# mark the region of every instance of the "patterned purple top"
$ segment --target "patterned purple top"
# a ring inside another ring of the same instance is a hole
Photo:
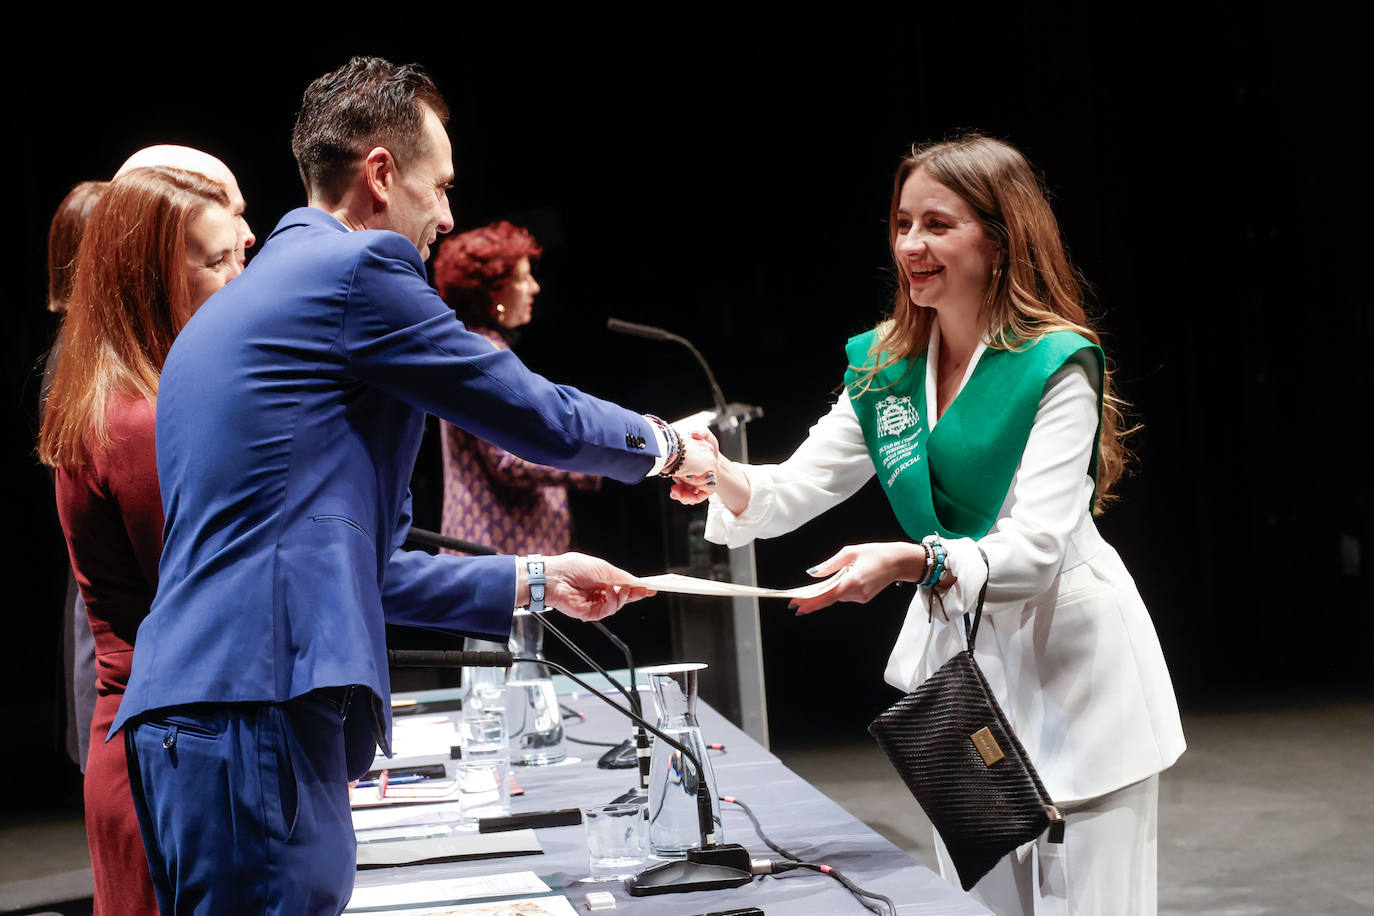
[[[441,531],[444,535],[491,546],[501,553],[514,555],[536,553],[551,555],[565,552],[569,548],[571,521],[568,505],[568,487],[589,491],[600,488],[600,476],[565,471],[529,462],[441,420],[444,491]],[[506,341],[491,329],[473,329],[488,339],[496,348],[507,349]]]

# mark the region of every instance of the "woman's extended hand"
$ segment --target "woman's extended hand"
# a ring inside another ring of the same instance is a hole
[[[707,474],[715,472],[720,458],[719,447],[713,435],[708,432],[682,433],[683,460],[674,479],[704,479]]]
[[[741,467],[721,454],[718,441],[709,430],[691,432],[687,437],[689,454],[705,456],[696,473],[689,473],[674,477],[670,497],[686,505],[695,505],[717,494],[729,510],[738,516],[748,507],[751,491],[749,479]]]
[[[832,589],[814,598],[793,601],[789,606],[801,614],[808,614],[841,601],[866,603],[894,581],[918,581],[925,574],[925,550],[921,544],[908,542],[886,542],[846,546],[826,561],[808,570],[809,575],[822,579],[846,567],[848,571]]]
[[[686,455],[681,473],[673,478],[670,497],[686,505],[695,505],[707,499],[716,491],[721,458],[718,441],[710,431],[697,431],[683,436]]]

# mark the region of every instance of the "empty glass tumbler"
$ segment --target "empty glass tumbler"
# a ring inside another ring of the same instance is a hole
[[[639,873],[646,865],[644,842],[645,808],[641,805],[623,804],[589,806],[583,810],[585,828],[589,852],[589,875],[591,881],[605,881],[623,879]]]
[[[507,669],[496,667],[465,667],[461,670],[464,715],[487,713],[504,715]],[[464,639],[464,650],[469,651],[505,651],[508,645],[498,642],[469,637]]]

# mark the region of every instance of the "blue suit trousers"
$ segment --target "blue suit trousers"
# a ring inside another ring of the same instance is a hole
[[[350,811],[343,720],[347,709],[344,689],[327,688],[280,704],[202,704],[158,710],[125,728],[131,783],[160,909],[164,916],[191,914],[339,914],[351,896],[355,872],[355,840]]]

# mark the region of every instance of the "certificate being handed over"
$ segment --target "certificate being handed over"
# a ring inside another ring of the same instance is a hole
[[[619,581],[611,584],[645,587],[661,592],[722,597],[749,596],[788,599],[810,599],[823,594],[835,586],[849,568],[845,567],[828,578],[791,589],[773,589],[743,585],[674,574],[666,574],[644,577],[632,577],[627,581]]]

